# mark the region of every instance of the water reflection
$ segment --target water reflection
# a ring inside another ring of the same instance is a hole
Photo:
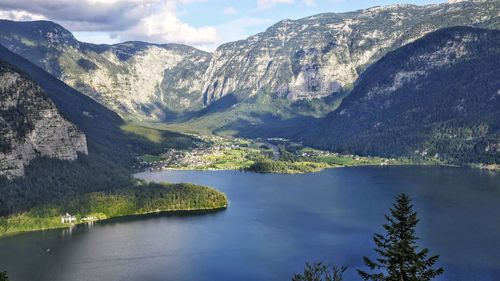
[[[73,224],[66,228],[64,228],[62,229],[61,234],[62,239],[70,239],[74,231],[77,226]]]

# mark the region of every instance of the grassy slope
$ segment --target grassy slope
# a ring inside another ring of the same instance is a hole
[[[305,101],[292,102],[284,99],[274,98],[270,95],[265,93],[261,93],[241,101],[237,98],[230,95],[226,96],[210,105],[206,108],[194,114],[182,122],[179,122],[167,125],[160,125],[160,127],[176,131],[197,134],[212,134],[230,136],[238,136],[252,138],[267,136],[291,136],[295,134],[310,123],[313,119],[321,117],[338,107],[345,94],[334,95],[328,98]]]

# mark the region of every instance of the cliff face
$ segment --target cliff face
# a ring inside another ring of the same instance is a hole
[[[210,54],[185,45],[171,44],[160,45],[141,42],[129,42],[113,45],[97,45],[80,42],[67,30],[55,23],[46,21],[24,22],[16,22],[0,20],[0,44],[29,60],[74,88],[122,115],[154,119],[164,118],[165,113],[199,109],[203,107],[201,92],[203,76],[211,58]]]
[[[188,46],[173,44],[159,45],[140,42],[129,42],[113,45],[94,45],[77,41],[70,32],[55,23],[43,21],[33,22],[0,21],[0,43],[46,70],[71,86],[124,116],[131,116],[139,118],[162,119],[174,116],[178,113],[197,111],[230,94],[238,95],[242,101],[249,97],[261,94],[288,101],[310,100],[324,97],[351,90],[356,80],[367,67],[389,52],[440,28],[462,25],[498,29],[500,25],[498,14],[500,2],[489,0],[457,1],[445,4],[420,6],[410,5],[394,5],[338,14],[331,13],[318,15],[298,20],[284,20],[272,26],[264,32],[242,40],[221,45],[212,55]]]
[[[177,111],[200,109],[203,105],[200,93],[201,81],[197,78],[202,77],[211,57],[209,54],[187,46],[175,45],[156,45],[144,43],[131,42],[112,46],[101,52],[93,46],[85,44],[78,44],[77,48],[64,48],[58,62],[64,72],[59,75],[60,79],[76,89],[88,95],[112,109],[123,114],[144,118],[162,119],[166,111]]]
[[[24,172],[24,167],[33,159],[38,156],[44,156],[56,158],[63,160],[74,160],[78,158],[78,153],[87,154],[87,144],[85,135],[74,125],[63,118],[58,112],[54,104],[40,88],[23,74],[19,73],[3,62],[0,62],[0,176],[11,178],[22,176]]]
[[[291,100],[310,99],[324,97],[351,87],[364,69],[390,51],[421,37],[428,33],[444,27],[460,25],[486,26],[494,28],[500,28],[498,14],[500,7],[500,1],[469,1],[451,4],[419,6],[409,5],[395,5],[384,7],[377,7],[355,12],[340,14],[322,14],[298,20],[285,20],[271,27],[266,31],[244,40],[226,44],[217,49],[206,73],[203,91],[206,104],[230,93],[242,93],[246,95],[253,95],[263,91],[269,94],[285,97]]]

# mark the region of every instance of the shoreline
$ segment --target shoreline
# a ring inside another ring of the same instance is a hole
[[[68,228],[77,225],[126,216],[141,216],[158,213],[183,214],[193,214],[203,212],[215,212],[228,208],[229,201],[224,193],[210,187],[185,183],[159,183],[143,181],[137,181],[134,186],[110,192],[96,192],[77,195],[76,197],[47,203],[35,206],[28,210],[0,217],[0,238],[21,233],[43,230]]]
[[[140,170],[133,173],[136,174],[147,172],[177,171],[197,171],[208,172],[229,171],[246,172],[250,173],[263,174],[279,174],[283,175],[306,174],[311,174],[318,173],[325,170],[330,169],[344,168],[365,167],[379,167],[402,166],[438,166],[460,168],[471,168],[483,170],[487,170],[485,169],[480,167],[476,167],[471,165],[462,165],[441,163],[395,163],[393,164],[370,164],[348,165],[333,165],[330,167],[325,167],[320,169],[316,171],[306,171],[284,172],[261,172],[243,169],[221,169],[205,168],[187,167],[183,167],[156,169],[152,169]],[[488,170],[489,171],[496,171],[494,170]]]
[[[66,224],[52,227],[42,228],[38,228],[31,230],[26,231],[12,232],[4,234],[0,234],[0,239],[18,235],[30,233],[35,232],[52,230],[63,229],[70,229],[70,228],[96,222],[101,222],[119,218],[136,217],[140,217],[144,216],[157,214],[158,215],[184,215],[207,214],[216,213],[227,209],[229,204],[222,207],[210,208],[199,208],[177,209],[153,210],[140,213],[134,213],[115,216],[108,217],[85,221],[81,221],[76,223]]]

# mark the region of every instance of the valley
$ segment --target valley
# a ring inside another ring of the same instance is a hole
[[[133,280],[283,280],[314,281],[292,273],[311,270],[309,262],[322,261],[348,280],[371,279],[362,273],[372,269],[374,280],[397,280],[401,277],[378,278],[394,269],[376,264],[366,254],[376,244],[377,263],[401,263],[393,268],[416,275],[403,280],[496,280],[500,275],[498,225],[487,221],[500,213],[500,0],[408,1],[413,4],[368,5],[362,1],[244,1],[221,10],[221,1],[57,1],[41,0],[35,4],[0,0],[0,281],[12,281]],[[427,245],[442,258],[427,255]],[[386,262],[383,258],[393,254],[403,255]],[[388,236],[369,237],[383,229]],[[218,19],[205,27],[207,18]],[[65,16],[52,18],[63,10]]]
[[[288,174],[317,172],[329,168],[375,165],[384,165],[423,164],[438,164],[438,161],[422,160],[418,162],[403,158],[395,159],[388,159],[377,157],[365,157],[336,153],[314,149],[282,138],[254,139],[256,140],[216,136],[196,136],[202,141],[195,143],[195,148],[186,150],[169,149],[158,155],[143,155],[139,157],[139,170],[147,169],[151,171],[172,170],[235,170],[268,173],[284,173]]]

